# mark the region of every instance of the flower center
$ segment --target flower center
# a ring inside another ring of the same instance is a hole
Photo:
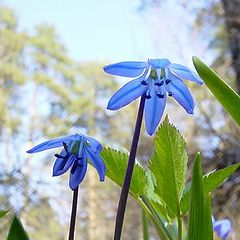
[[[161,71],[160,79],[165,79],[166,75],[165,68],[162,68]]]
[[[155,80],[158,78],[157,72],[156,69],[152,68],[151,67],[150,77]]]
[[[83,151],[85,143],[86,143],[86,139],[85,138],[81,136],[79,139],[80,140],[77,140],[71,143],[72,147],[71,145],[71,150],[70,150],[73,155],[77,156],[77,158],[81,159],[83,155]]]
[[[71,149],[71,153],[75,155],[77,155],[79,152],[81,140],[77,141],[74,141],[73,145]]]

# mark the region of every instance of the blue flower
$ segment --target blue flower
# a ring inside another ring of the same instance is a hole
[[[228,236],[229,234],[232,230],[232,226],[231,222],[227,219],[224,219],[216,221],[214,220],[216,219],[212,218],[213,226],[214,231],[218,234],[219,237],[225,240]]]
[[[76,134],[65,137],[50,140],[42,143],[38,145],[27,151],[27,153],[35,153],[54,148],[63,147],[63,149],[60,154],[55,154],[56,160],[53,169],[53,176],[58,176],[64,174],[71,167],[69,186],[74,191],[84,178],[87,170],[88,158],[96,169],[99,175],[100,181],[104,181],[106,169],[104,162],[100,155],[102,148],[101,144],[93,138],[82,134]]]
[[[103,67],[105,72],[114,75],[135,78],[127,83],[114,94],[110,100],[107,108],[111,110],[117,110],[127,105],[134,100],[141,96],[146,96],[145,111],[145,117],[146,129],[149,135],[152,135],[155,131],[162,117],[166,104],[167,94],[175,99],[189,114],[193,114],[194,108],[194,101],[190,92],[182,80],[189,80],[201,84],[203,83],[199,76],[191,70],[183,65],[171,63],[168,59],[151,59],[146,62],[121,62]]]

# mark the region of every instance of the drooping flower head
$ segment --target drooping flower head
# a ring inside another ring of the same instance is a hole
[[[146,96],[145,111],[145,119],[146,129],[149,135],[152,135],[155,131],[162,117],[166,104],[167,95],[173,97],[189,114],[193,114],[194,108],[194,101],[190,92],[182,80],[187,80],[202,84],[203,82],[196,73],[183,65],[171,63],[168,59],[151,59],[146,62],[136,62],[132,61],[128,62],[121,62],[103,67],[105,72],[114,75],[135,78],[127,83],[114,94],[110,100],[107,108],[111,110],[117,110],[127,105],[138,97],[142,96]]]
[[[35,153],[43,151],[48,149],[57,148],[62,146],[63,148],[60,154],[55,154],[56,160],[53,169],[53,176],[58,176],[64,174],[71,167],[69,186],[74,191],[84,178],[87,170],[88,158],[96,169],[99,175],[100,181],[104,181],[106,169],[104,162],[100,155],[102,148],[101,144],[93,138],[82,134],[76,134],[65,137],[50,140],[42,143],[38,145],[27,151],[27,153]]]
[[[230,221],[231,220],[226,219],[218,220],[216,221],[212,216],[213,227],[214,231],[218,234],[218,236],[224,240],[227,239],[228,236],[231,232],[233,230],[232,225]]]

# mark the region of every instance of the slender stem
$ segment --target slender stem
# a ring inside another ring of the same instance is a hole
[[[145,240],[149,240],[149,236],[148,225],[149,227],[148,219],[147,215],[144,209],[142,209],[142,223],[143,235],[143,239]]]
[[[114,240],[120,240],[121,236],[122,229],[125,211],[128,195],[129,190],[132,176],[134,167],[137,148],[139,140],[140,133],[143,115],[145,102],[145,96],[142,96],[141,99],[138,111],[138,114],[136,122],[135,127],[134,133],[132,141],[128,164],[122,188],[118,206],[116,221],[115,227]]]
[[[67,239],[71,240],[74,240],[75,222],[76,222],[77,205],[78,201],[78,187],[74,190],[73,194],[72,207],[71,218],[69,232],[69,238]]]
[[[182,240],[182,218],[180,217],[178,217],[178,240]]]

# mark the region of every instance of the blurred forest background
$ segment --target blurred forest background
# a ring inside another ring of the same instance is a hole
[[[57,178],[51,177],[54,160],[53,153],[28,156],[24,151],[46,139],[79,132],[93,135],[105,145],[129,150],[136,113],[137,101],[117,113],[105,110],[108,99],[117,88],[122,85],[123,81],[109,76],[103,73],[102,66],[113,62],[86,61],[73,59],[69,56],[67,48],[53,26],[39,23],[32,32],[25,30],[18,25],[17,10],[0,1],[0,171],[0,209],[11,209],[19,214],[22,221],[31,238],[35,240],[51,239],[62,240],[67,238],[72,193],[68,186],[68,174]],[[212,66],[219,75],[223,78],[239,93],[240,89],[240,0],[188,1],[171,0],[176,6],[176,12],[169,12],[168,19],[164,19],[168,6],[168,1],[152,0],[139,0],[132,14],[138,15],[151,39],[158,57],[164,58],[162,47],[164,42],[168,42],[168,51],[182,63],[190,66],[191,60],[189,53],[194,53]],[[187,116],[184,111],[172,101],[168,103],[167,112],[171,121],[178,127],[186,140],[191,162],[195,153],[201,151],[204,157],[203,168],[205,172],[235,163],[240,160],[240,131],[205,86],[190,85],[197,105],[194,116]],[[120,189],[108,180],[103,184],[99,183],[96,173],[90,169],[80,189],[80,194],[76,240],[112,239],[116,210]],[[225,184],[214,193],[213,204],[213,213],[216,219],[229,218],[234,225],[235,239],[240,239],[240,173],[238,170]],[[130,197],[125,222],[123,239],[132,240],[142,239],[141,224],[141,210]],[[145,167],[152,150],[152,139],[142,132],[138,154],[138,159]],[[11,217],[9,213],[8,218],[1,219],[0,228],[0,239],[5,239]],[[151,239],[157,239],[154,229],[151,229]]]

